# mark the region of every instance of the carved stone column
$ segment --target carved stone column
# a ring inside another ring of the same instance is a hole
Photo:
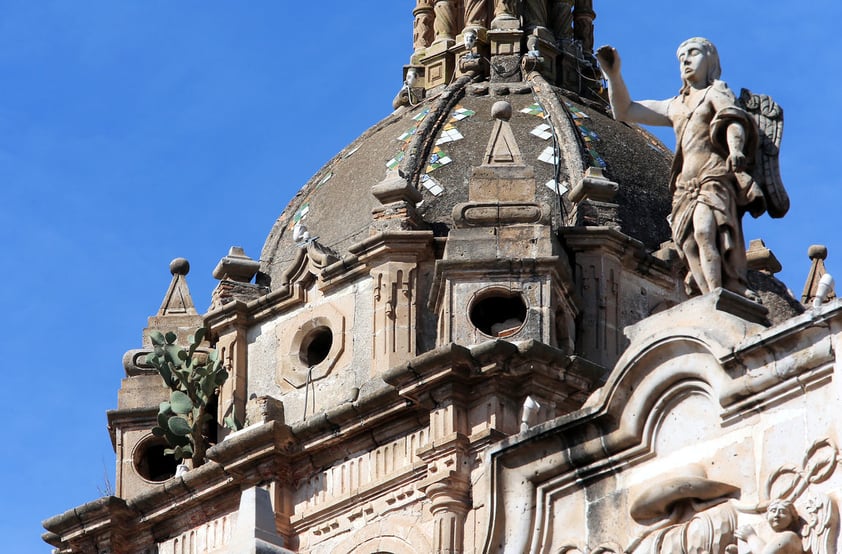
[[[558,41],[563,41],[573,39],[573,0],[550,0],[549,5],[549,15],[548,26],[551,30]]]
[[[584,54],[592,55],[593,51],[594,37],[594,29],[593,22],[596,16],[592,6],[592,0],[576,0],[573,13],[574,23],[574,37],[581,42]]]
[[[454,0],[437,0],[434,8],[435,16],[434,26],[435,36],[434,43],[450,41],[454,41],[456,33],[456,12]]]
[[[415,53],[420,53],[422,50],[431,45],[435,37],[434,28],[434,21],[435,17],[433,5],[433,0],[417,0],[416,8],[413,11],[414,18],[413,33],[413,48]]]
[[[484,0],[465,0],[464,4],[465,8],[464,13],[465,28],[481,28],[486,29],[488,26],[488,3]]]
[[[521,6],[525,32],[530,32],[537,27],[548,27],[548,22],[549,18],[547,0],[524,0]]]
[[[495,0],[494,19],[492,22],[492,29],[503,29],[510,30],[519,28],[518,11],[517,7],[519,3],[515,0]]]
[[[464,547],[464,536],[465,518],[469,508],[468,493],[468,482],[466,478],[453,474],[450,478],[433,484],[428,487],[426,493],[431,502],[431,510],[434,520],[434,532],[433,541],[435,554],[462,554]]]

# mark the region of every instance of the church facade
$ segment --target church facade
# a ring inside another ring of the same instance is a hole
[[[124,355],[125,378],[108,422],[116,456],[116,492],[44,521],[45,539],[60,553],[175,554],[289,552],[315,554],[562,553],[786,552],[835,553],[839,531],[839,422],[842,306],[827,289],[821,248],[812,250],[813,267],[801,302],[773,277],[780,265],[759,240],[748,245],[746,277],[756,299],[719,288],[704,295],[686,291],[683,261],[670,233],[672,154],[649,132],[613,120],[594,54],[592,1],[416,0],[413,51],[392,113],[331,159],[295,196],[270,230],[258,262],[235,246],[213,272],[219,281],[207,313],[197,314],[187,284],[188,263],[176,259],[163,303],[144,331],[142,344]],[[152,332],[174,333],[181,345],[200,326],[209,329],[204,347],[218,351],[229,375],[214,397],[205,462],[180,470],[153,428],[170,391],[145,357],[154,350]],[[227,417],[245,424],[235,432],[222,425]]]

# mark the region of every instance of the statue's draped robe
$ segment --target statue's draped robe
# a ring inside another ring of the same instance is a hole
[[[673,239],[679,249],[680,256],[685,259],[685,246],[693,237],[693,215],[697,206],[703,204],[709,207],[714,215],[717,231],[717,247],[722,261],[723,283],[745,283],[746,267],[745,245],[741,223],[742,212],[746,206],[758,201],[759,189],[727,170],[728,147],[725,140],[727,126],[733,122],[741,124],[745,131],[747,144],[756,142],[757,129],[750,115],[739,108],[732,92],[721,81],[717,81],[700,95],[696,105],[687,104],[683,95],[676,96],[669,103],[668,114],[676,133],[676,151],[670,186],[673,193],[672,211],[670,217]],[[706,160],[689,171],[685,160],[690,155],[701,156]]]

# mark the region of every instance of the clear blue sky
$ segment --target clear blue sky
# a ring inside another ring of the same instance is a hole
[[[40,540],[41,520],[98,497],[114,474],[114,458],[106,428],[105,410],[115,408],[125,350],[139,347],[146,318],[156,312],[169,282],[168,261],[180,255],[191,260],[190,287],[200,312],[208,307],[214,264],[236,243],[256,258],[275,219],[298,188],[342,147],[388,113],[411,49],[412,0],[369,2],[321,2],[186,0],[3,1],[0,18],[0,230],[5,239],[0,304],[6,308],[2,324],[7,432],[0,469],[5,482],[0,508],[0,530],[4,553],[50,552]],[[785,266],[780,276],[798,296],[809,266],[805,249],[815,242],[829,245],[828,269],[842,268],[838,208],[842,201],[838,171],[840,58],[837,42],[842,9],[837,0],[813,0],[806,15],[803,6],[778,0],[696,2],[689,9],[669,0],[639,2],[595,0],[597,44],[611,43],[620,50],[629,87],[637,99],[674,96],[679,86],[675,47],[688,36],[708,36],[719,48],[726,82],[771,95],[787,110],[781,166],[794,205],[787,219],[746,222],[746,239],[762,237]]]

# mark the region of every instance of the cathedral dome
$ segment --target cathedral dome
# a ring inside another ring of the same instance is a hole
[[[482,165],[493,127],[492,106],[503,99],[513,107],[509,122],[524,165],[534,168],[536,201],[550,206],[554,228],[570,226],[572,206],[568,192],[581,182],[588,167],[618,185],[616,228],[653,250],[670,237],[666,217],[671,207],[668,180],[671,154],[658,139],[643,129],[613,121],[604,102],[597,94],[590,99],[551,85],[536,76],[517,83],[472,82],[466,76],[415,103],[403,106],[361,135],[320,169],[298,192],[275,223],[263,247],[260,281],[264,285],[279,286],[282,272],[294,261],[298,249],[292,235],[295,224],[302,221],[310,235],[342,257],[351,245],[369,236],[372,210],[380,205],[370,190],[390,174],[401,176],[420,191],[423,199],[416,206],[424,225],[444,237],[452,225],[453,206],[468,200],[468,184],[473,168]]]

